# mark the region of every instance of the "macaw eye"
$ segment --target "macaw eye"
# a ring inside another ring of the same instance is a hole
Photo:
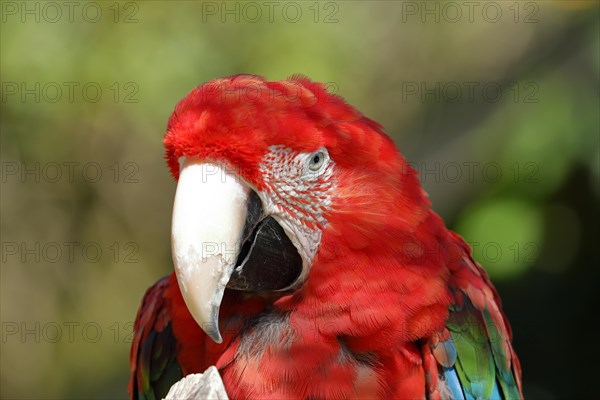
[[[312,171],[319,171],[320,169],[326,161],[328,157],[327,156],[326,151],[323,150],[319,150],[311,155],[309,161],[309,169]]]

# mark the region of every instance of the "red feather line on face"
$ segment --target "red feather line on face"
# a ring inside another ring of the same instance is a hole
[[[510,343],[510,328],[501,311],[499,299],[484,272],[470,259],[470,250],[460,238],[446,229],[441,219],[432,211],[416,176],[377,123],[367,118],[336,95],[327,93],[325,86],[298,75],[286,81],[268,82],[257,76],[239,75],[206,83],[190,92],[176,107],[170,119],[165,137],[166,157],[173,176],[178,179],[180,157],[195,157],[223,162],[258,190],[266,190],[259,167],[272,146],[285,146],[296,152],[311,152],[325,146],[335,164],[335,186],[319,249],[305,284],[297,292],[270,297],[226,292],[221,308],[220,321],[224,342],[220,346],[207,339],[190,317],[173,278],[163,297],[168,307],[173,333],[178,340],[178,358],[184,373],[201,372],[210,365],[217,364],[231,398],[347,398],[360,395],[394,398],[440,398],[442,391],[436,372],[460,362],[465,346],[453,350],[448,325],[450,312],[464,296],[481,315],[467,320],[483,321],[490,332],[501,334],[503,340],[491,345],[500,373],[509,375],[512,367],[520,389],[520,369]],[[482,378],[463,361],[459,376]],[[149,332],[136,324],[136,329],[145,336]]]

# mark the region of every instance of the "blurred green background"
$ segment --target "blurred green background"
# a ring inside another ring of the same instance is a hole
[[[2,2],[1,41],[1,285],[1,397],[6,399],[125,398],[132,322],[145,289],[172,269],[170,250],[170,213],[175,186],[163,161],[162,134],[175,103],[194,87],[207,80],[237,73],[255,73],[275,81],[299,72],[324,83],[383,126],[420,174],[436,211],[473,245],[475,257],[485,266],[500,291],[514,331],[514,344],[523,364],[525,393],[528,398],[558,399],[591,396],[598,369],[597,333],[591,322],[598,304],[599,178],[599,9],[597,1],[483,2],[199,2],[185,1],[115,2]]]

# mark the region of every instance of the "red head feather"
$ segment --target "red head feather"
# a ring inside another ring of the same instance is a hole
[[[177,179],[179,169],[178,158],[182,156],[197,156],[203,158],[224,158],[253,177],[255,165],[270,145],[284,145],[299,151],[311,151],[325,145],[336,162],[378,166],[394,161],[398,163],[400,159],[392,141],[382,131],[380,125],[364,116],[340,97],[328,92],[324,84],[313,82],[304,76],[296,75],[285,81],[267,82],[261,77],[250,75],[236,75],[231,77],[211,81],[194,89],[178,103],[169,121],[165,138],[166,157],[173,176]]]

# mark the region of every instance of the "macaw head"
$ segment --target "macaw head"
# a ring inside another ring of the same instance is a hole
[[[365,281],[382,264],[377,262],[392,251],[400,251],[389,243],[415,231],[428,214],[428,206],[414,173],[379,126],[319,84],[300,76],[277,82],[268,82],[257,76],[238,75],[209,82],[195,89],[179,102],[170,118],[165,138],[166,156],[172,174],[178,181],[172,219],[172,252],[176,274],[183,297],[192,316],[214,341],[222,342],[218,326],[219,309],[225,289],[263,293],[298,293],[306,289],[309,281],[327,283],[330,291],[350,273]],[[371,256],[371,262],[365,267],[356,260]],[[379,287],[386,274],[380,271]]]

